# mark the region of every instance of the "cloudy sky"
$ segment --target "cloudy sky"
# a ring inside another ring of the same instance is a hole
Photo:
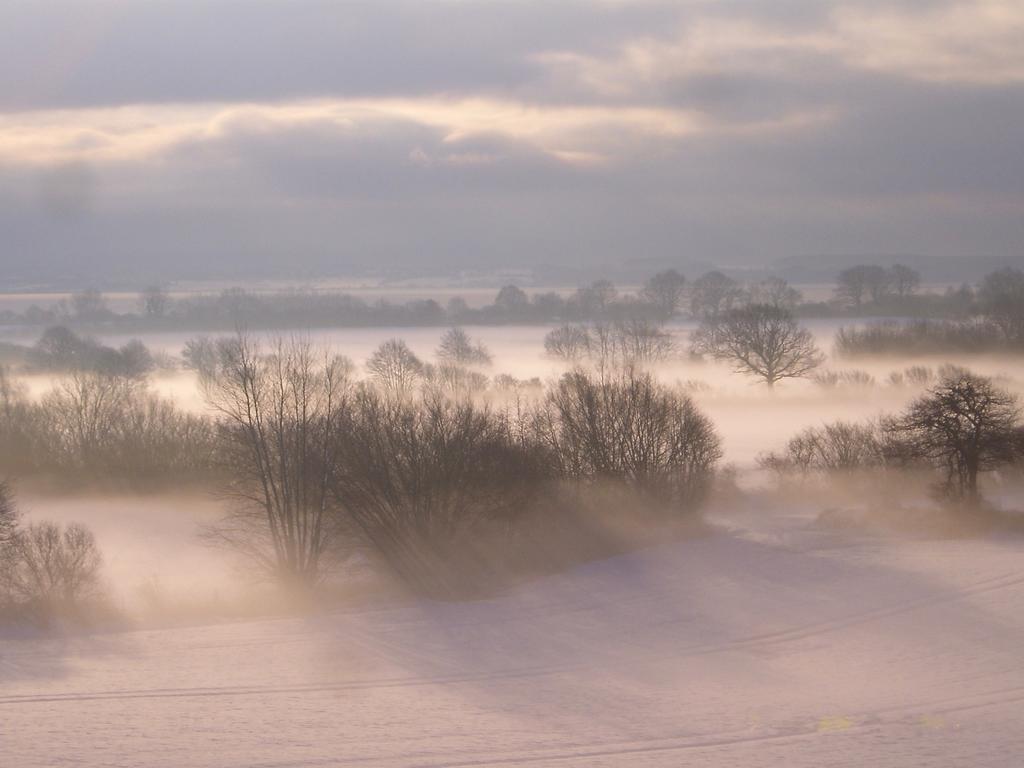
[[[1014,258],[1024,254],[1024,6],[1020,0],[563,0],[427,0],[351,2],[227,0],[4,0],[0,12],[0,262],[14,275],[40,272],[189,276],[248,268],[310,274],[407,267],[421,272],[553,263],[613,264],[632,259],[708,260],[728,264],[759,264],[796,254],[893,253]]]

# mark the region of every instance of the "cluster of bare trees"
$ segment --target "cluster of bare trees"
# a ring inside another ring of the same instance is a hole
[[[857,265],[840,271],[834,293],[836,301],[842,305],[857,310],[861,309],[865,304],[880,305],[891,299],[903,300],[915,293],[921,284],[921,275],[915,270],[900,263],[887,268],[879,265]]]
[[[102,558],[92,533],[86,528],[77,524],[62,526],[46,521],[21,525],[12,494],[7,483],[0,482],[0,618],[29,619],[44,622],[59,616],[73,617],[89,602],[98,599],[101,593],[100,576]]]
[[[208,535],[251,557],[268,576],[293,584],[314,585],[355,550],[370,554],[412,587],[438,594],[454,590],[452,564],[473,549],[471,542],[482,531],[511,534],[518,521],[535,513],[553,495],[576,489],[576,502],[586,504],[583,489],[614,483],[678,516],[695,512],[708,491],[721,450],[712,426],[685,395],[658,384],[653,378],[626,366],[598,377],[577,371],[566,376],[545,398],[500,409],[470,398],[450,397],[429,385],[395,377],[393,361],[372,368],[369,380],[354,381],[350,365],[299,340],[278,343],[263,352],[250,340],[241,337],[234,345],[221,345],[222,360],[203,375],[203,389],[218,418],[218,451],[236,504],[233,513]]]
[[[910,404],[902,413],[867,424],[836,423],[804,430],[789,440],[782,453],[763,456],[760,461],[763,467],[784,474],[834,473],[884,469],[895,470],[915,469],[938,473],[937,489],[942,497],[974,508],[980,503],[979,475],[1024,460],[1024,429],[1016,398],[998,387],[989,379],[961,369],[947,369],[939,382]]]
[[[13,474],[47,474],[67,480],[87,478],[96,481],[115,477],[135,483],[199,476],[210,470],[214,446],[213,424],[199,415],[187,413],[148,390],[145,382],[128,377],[92,372],[74,372],[59,378],[51,390],[39,399],[33,401],[5,370],[0,369],[0,471]]]
[[[610,323],[599,323],[592,325],[562,325],[549,332],[543,341],[547,355],[569,362],[575,363],[587,360],[602,366],[643,365],[668,360],[678,349],[677,341],[672,332],[654,322],[638,317],[633,317]]]

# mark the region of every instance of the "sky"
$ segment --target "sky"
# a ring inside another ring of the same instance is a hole
[[[380,0],[365,2],[225,0],[5,0],[0,6],[0,258],[6,278],[155,279],[266,273],[295,277],[365,273],[428,274],[555,264],[601,266],[640,262],[758,265],[793,256],[906,253],[957,259],[1024,257],[1024,2],[1009,0]]]

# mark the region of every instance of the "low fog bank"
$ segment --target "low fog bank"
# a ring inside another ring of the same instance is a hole
[[[248,367],[237,367],[237,338],[159,334],[142,340],[168,364],[137,377],[121,373],[13,371],[6,374],[3,476],[8,475],[24,527],[43,521],[87,526],[103,558],[101,591],[122,620],[144,624],[206,621],[422,597],[478,597],[589,562],[680,537],[776,535],[790,528],[841,537],[1018,537],[1024,503],[1017,397],[1024,394],[1024,359],[1010,356],[840,357],[828,346],[837,326],[830,322],[808,328],[807,369],[772,386],[710,347],[700,356],[690,342],[712,326],[669,323],[652,336],[649,327],[594,327],[578,353],[553,352],[550,329],[525,326],[323,331],[283,339],[259,334],[247,337]],[[948,454],[914,447],[921,430],[896,422],[951,381],[1007,397],[1005,445],[982,458],[976,485],[955,487]],[[353,546],[317,545],[316,597],[295,582],[308,578],[265,521],[312,502],[325,533]],[[267,423],[252,422],[243,399],[285,409]],[[304,489],[283,501],[259,486],[266,481]],[[89,350],[129,348],[129,338],[106,337]],[[287,410],[309,408],[301,434]],[[786,330],[787,316],[766,311],[762,319]],[[293,457],[310,450],[324,458],[297,466]],[[346,505],[363,505],[363,519],[338,514]]]

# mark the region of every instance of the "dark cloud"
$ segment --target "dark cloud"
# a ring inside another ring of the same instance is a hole
[[[1022,255],[1024,235],[1024,167],[1018,133],[1024,121],[1024,85],[1004,55],[995,65],[1006,77],[978,78],[978,66],[955,77],[941,56],[907,47],[919,59],[868,56],[831,31],[837,9],[905,11],[912,22],[951,2],[821,2],[809,0],[682,2],[416,0],[355,3],[308,2],[38,0],[0,5],[0,229],[8,274],[168,277],[254,272],[298,275],[372,268],[427,271],[467,266],[572,263],[606,264],[641,257],[753,264],[813,252],[915,252],[939,256]],[[95,127],[125,104],[152,116],[139,135],[149,143],[139,150],[120,125]],[[485,127],[430,113],[439,104],[450,111],[494,109],[500,116]],[[49,135],[55,124],[72,130],[42,149],[2,151]],[[312,98],[338,101],[343,107],[289,111],[288,105]],[[696,129],[671,131],[658,121],[694,116]],[[174,110],[201,110],[202,103],[217,104],[193,125]],[[725,42],[705,51],[709,27]],[[650,110],[625,121],[615,116],[636,107]],[[570,110],[592,110],[576,124]]]

